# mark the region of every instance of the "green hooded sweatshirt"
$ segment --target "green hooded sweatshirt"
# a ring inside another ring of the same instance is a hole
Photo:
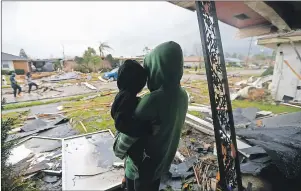
[[[144,61],[144,67],[147,72],[148,78],[147,86],[150,91],[150,94],[146,95],[139,103],[135,111],[135,117],[141,120],[150,121],[160,121],[160,130],[156,135],[148,136],[147,140],[143,140],[145,143],[145,153],[155,162],[153,180],[159,179],[163,173],[168,172],[177,150],[188,106],[188,99],[187,94],[180,84],[183,73],[183,55],[180,45],[172,41],[158,45],[150,54],[148,54]],[[125,151],[136,139],[130,137],[124,134],[120,134],[117,139],[118,139],[116,149],[114,149],[116,156],[121,157],[120,153]],[[126,163],[126,176],[133,180],[139,177],[137,168],[128,156]]]

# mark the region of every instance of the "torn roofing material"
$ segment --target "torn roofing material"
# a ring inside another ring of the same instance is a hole
[[[78,78],[78,74],[75,72],[67,72],[69,73],[65,73],[57,76],[55,75],[56,76],[52,76],[45,81],[53,81],[53,82],[57,81],[68,80],[72,79],[76,79]]]
[[[258,110],[257,108],[238,108],[233,111],[234,122],[236,127],[245,126],[249,124],[251,124],[252,121],[255,120]]]
[[[42,119],[38,118],[21,128],[21,130],[26,132],[22,132],[9,135],[6,141],[9,141],[16,140],[20,141],[20,139],[36,135],[49,137],[60,138],[65,138],[69,136],[77,134],[78,132],[72,128],[68,122],[68,119],[61,115],[38,115],[42,117]]]
[[[24,125],[21,129],[21,131],[26,132],[32,131],[46,126],[47,124],[44,120],[40,119],[36,119]]]
[[[251,160],[247,162],[240,165],[241,172],[244,174],[251,174],[255,176],[259,175],[264,168],[268,167],[271,163],[271,161],[269,157],[262,157],[261,160]]]
[[[247,140],[251,144],[259,146],[263,148],[271,158],[271,159],[276,165],[281,172],[288,178],[294,178],[301,175],[301,127],[290,126],[292,127],[272,128],[267,128],[245,129],[237,129],[237,135]]]
[[[64,139],[63,144],[63,157],[62,161],[63,169],[63,173],[62,177],[63,181],[63,190],[85,190],[87,187],[90,190],[107,190],[115,187],[120,186],[122,178],[124,177],[124,169],[114,167],[114,162],[121,162],[114,154],[112,149],[114,140],[113,135],[109,130],[83,135],[68,138]],[[78,160],[73,160],[76,158]]]
[[[41,171],[46,169],[49,170],[55,170],[55,168],[60,165],[60,161],[56,158],[60,156],[59,154],[61,150],[61,140],[57,139],[46,138],[38,137],[32,137],[18,144],[12,149],[12,153],[9,158],[8,162],[13,165],[13,169],[15,173],[25,175],[30,175]]]
[[[254,121],[250,126],[251,127],[256,127],[275,128],[281,128],[285,126],[301,126],[301,112],[294,112],[296,113],[291,113],[279,115],[278,116],[268,117],[266,118]],[[260,123],[258,123],[259,121]],[[258,125],[259,124],[261,125]]]

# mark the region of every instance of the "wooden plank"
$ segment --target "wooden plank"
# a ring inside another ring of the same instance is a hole
[[[214,128],[212,124],[199,118],[188,113],[187,112],[186,117],[200,124],[213,130]]]

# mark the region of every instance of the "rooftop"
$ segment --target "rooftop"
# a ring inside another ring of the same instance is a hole
[[[301,30],[296,30],[298,31],[291,31],[291,32],[275,34],[262,37],[258,39],[257,40],[257,44],[260,45],[270,48],[274,48],[278,45],[277,44],[285,43],[296,42],[301,42]]]
[[[187,56],[185,57],[184,58],[184,62],[198,62],[203,61],[203,58],[199,56]]]
[[[27,61],[28,59],[23,57],[17,56],[10,54],[2,52],[1,53],[1,60],[10,61],[19,60],[23,61]]]

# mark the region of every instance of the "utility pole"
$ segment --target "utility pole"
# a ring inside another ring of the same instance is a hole
[[[63,53],[63,59],[65,59],[64,46],[62,43]]]
[[[251,46],[253,41],[253,37],[252,36],[250,41],[249,39],[250,42],[248,52],[246,63],[246,66],[248,66],[249,57],[251,49]]]

